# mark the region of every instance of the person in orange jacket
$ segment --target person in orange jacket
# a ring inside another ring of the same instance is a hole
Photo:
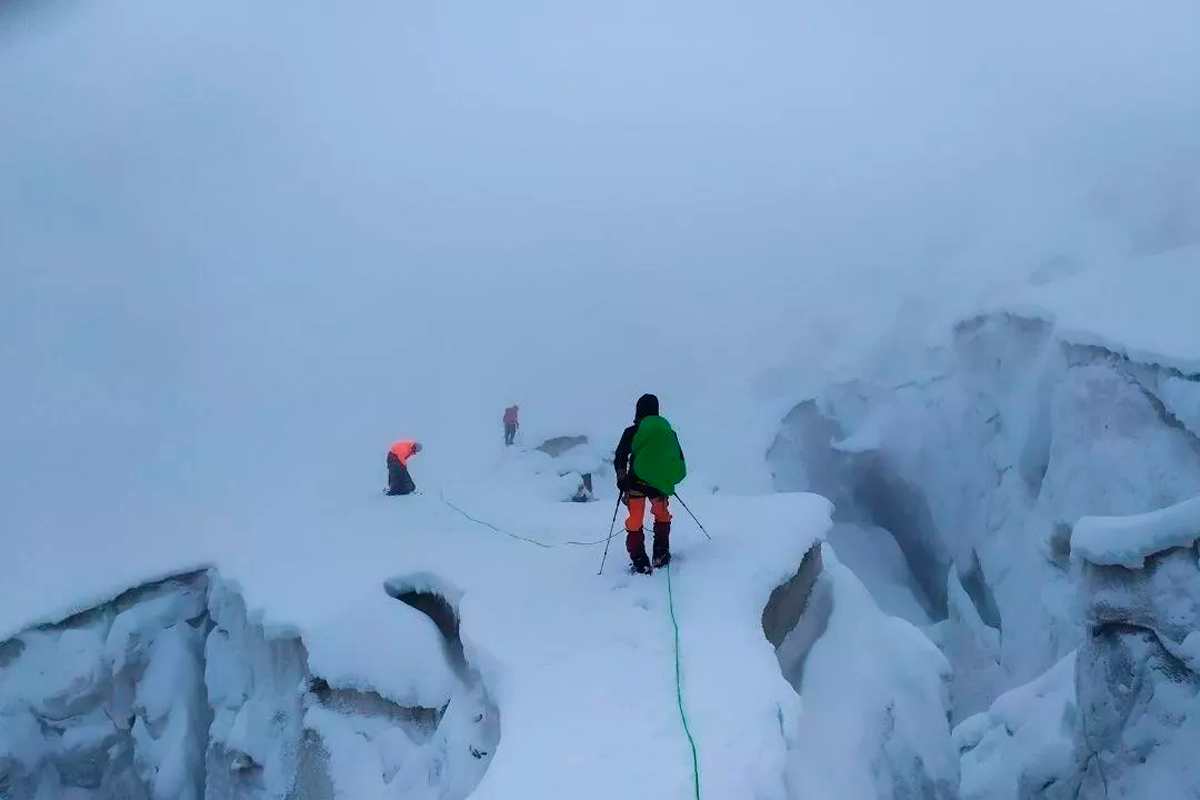
[[[421,452],[422,448],[420,443],[410,439],[401,439],[392,444],[387,455],[388,485],[387,495],[406,495],[412,493],[416,488],[407,466],[408,460],[417,453]]]

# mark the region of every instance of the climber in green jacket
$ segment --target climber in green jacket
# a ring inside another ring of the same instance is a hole
[[[646,574],[670,562],[669,537],[672,517],[668,505],[676,487],[686,476],[686,463],[678,438],[668,421],[659,414],[659,400],[654,394],[644,394],[637,400],[634,424],[624,430],[615,453],[614,464],[618,488],[629,511],[625,524],[627,549],[634,572]],[[653,519],[653,561],[646,554],[643,522],[647,498],[650,502]]]

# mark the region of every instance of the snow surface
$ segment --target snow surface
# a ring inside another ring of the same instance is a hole
[[[1200,495],[1172,506],[1143,514],[1115,517],[1085,517],[1076,523],[1071,540],[1072,552],[1092,564],[1124,566],[1132,569],[1141,568],[1149,556],[1176,547],[1189,547],[1200,538]]]
[[[336,688],[374,691],[400,705],[441,708],[451,696],[454,679],[438,632],[428,617],[389,596],[406,588],[443,593],[458,613],[465,657],[501,711],[502,741],[473,797],[686,798],[693,794],[691,760],[676,701],[674,648],[666,572],[647,577],[628,575],[619,523],[603,576],[596,576],[613,510],[612,499],[583,505],[537,499],[547,476],[526,471],[515,454],[488,485],[466,481],[402,499],[368,495],[336,506],[327,516],[287,524],[287,569],[279,569],[277,528],[202,539],[173,538],[174,552],[165,547],[132,552],[113,570],[71,587],[80,598],[95,598],[179,567],[207,562],[218,565],[223,585],[236,589],[247,618],[274,636],[300,635],[314,673]],[[772,590],[787,580],[829,527],[830,504],[815,494],[777,494],[754,497],[697,495],[688,502],[714,537],[708,542],[681,509],[676,509],[671,586],[679,629],[682,696],[697,747],[705,798],[785,798],[790,750],[778,719],[794,720],[802,709],[760,627],[763,609]],[[311,708],[304,722],[322,734],[333,752],[328,769],[337,792],[358,798],[393,796],[399,786],[435,792],[423,767],[412,773],[411,743],[388,732],[386,722]],[[227,644],[207,662],[218,711],[213,730],[237,763],[286,766],[268,751],[272,703],[288,694],[286,685],[252,702],[268,704],[260,710],[241,705],[256,682],[273,678],[240,673]],[[166,716],[164,691],[195,662],[164,656],[137,689],[148,718],[183,726],[187,716]],[[5,626],[17,630],[46,616],[32,605],[4,606]],[[92,679],[72,671],[95,658],[58,659],[58,686]],[[100,653],[105,642],[70,630],[79,647]],[[169,767],[170,730],[150,743]],[[182,765],[156,779],[159,783],[190,774]],[[178,650],[173,638],[165,634],[156,647]],[[231,611],[217,611],[231,629]],[[217,598],[218,610],[235,600]]]
[[[666,575],[661,572],[648,580],[627,574],[618,538],[603,577],[593,578],[598,548],[550,550],[542,560],[530,555],[530,574],[496,593],[465,593],[462,605],[464,642],[501,708],[504,732],[499,750],[474,797],[684,797],[692,796],[691,761],[676,707]],[[797,713],[795,694],[782,677],[772,649],[763,636],[760,618],[770,592],[795,572],[804,554],[828,528],[828,501],[813,495],[783,495],[755,498],[698,498],[691,504],[715,538],[709,543],[677,512],[673,541],[678,560],[671,576],[680,634],[683,697],[698,749],[704,797],[785,797],[786,742],[769,720]],[[563,508],[560,517],[577,519],[574,538],[566,525],[558,536],[577,539],[604,527],[612,511],[608,503]]]

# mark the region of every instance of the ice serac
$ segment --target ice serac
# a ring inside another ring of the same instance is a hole
[[[861,531],[881,529],[891,534],[905,558],[918,597],[938,624],[940,642],[992,639],[976,622],[996,630],[999,670],[977,670],[978,647],[951,656],[955,667],[955,698],[970,698],[963,715],[983,709],[1002,692],[1040,675],[1081,644],[1071,574],[1071,524],[1087,514],[1134,515],[1185,500],[1200,486],[1200,441],[1197,437],[1194,399],[1200,396],[1200,379],[1162,362],[1134,358],[1145,349],[1108,349],[1101,339],[1062,335],[1051,318],[997,311],[959,323],[946,347],[931,349],[921,363],[904,364],[905,377],[895,378],[896,366],[829,389],[800,404],[784,418],[768,457],[777,489],[811,489],[828,495],[836,504],[835,522]],[[957,582],[976,610],[948,602]],[[871,576],[863,575],[869,589],[881,599]]]
[[[938,644],[959,672],[974,676],[974,680],[957,680],[952,683],[951,697],[954,721],[986,709],[992,698],[980,690],[1004,684],[1007,676],[1000,665],[1000,632],[984,622],[976,605],[968,594],[955,570],[951,570],[948,579],[949,616],[936,630]]]
[[[288,797],[295,785],[304,713],[304,689],[308,675],[307,656],[302,642],[295,636],[266,637],[260,627],[250,622],[244,602],[237,592],[215,579],[210,591],[209,611],[213,629],[206,642],[203,665],[213,714],[206,755],[208,798],[228,797],[232,800],[252,800]]]
[[[357,661],[364,669],[348,670],[334,649],[354,644],[313,631],[308,644],[299,634],[268,634],[251,619],[241,595],[210,569],[182,574],[135,588],[61,622],[31,628],[0,644],[0,795],[6,800],[41,800],[53,797],[143,800],[325,800],[337,797],[404,797],[452,800],[469,795],[487,767],[499,734],[492,707],[481,685],[463,683],[449,661],[435,623],[374,587],[379,613],[377,629],[390,625],[398,642],[380,663]],[[352,610],[361,623],[367,616],[361,608]],[[355,635],[355,629],[340,625],[338,631]]]
[[[783,675],[801,698],[801,712],[796,719],[779,721],[790,748],[786,774],[788,797],[839,797],[848,800],[882,800],[894,798],[948,799],[958,797],[958,762],[949,742],[948,663],[932,644],[913,625],[882,613],[856,577],[833,557],[827,565],[822,544],[809,548],[795,574],[775,588],[762,612],[762,631],[773,646]]]
[[[1078,556],[1086,635],[1078,657],[1075,678],[1079,707],[1077,742],[1081,766],[1080,797],[1188,797],[1200,795],[1200,767],[1194,755],[1200,744],[1200,615],[1200,567],[1195,539],[1200,538],[1200,504],[1193,500],[1154,513],[1123,520],[1081,520],[1077,528],[1088,540],[1087,554]],[[1141,566],[1133,564],[1132,551],[1140,551]],[[1189,537],[1178,535],[1188,529],[1195,534]],[[1147,552],[1154,543],[1161,549]]]
[[[0,646],[0,732],[0,794],[8,800],[56,797],[201,800],[205,793],[205,751],[211,718],[203,669],[203,644],[211,626],[206,607],[208,576],[202,572],[183,575],[128,591],[105,604],[57,623],[32,628]]]

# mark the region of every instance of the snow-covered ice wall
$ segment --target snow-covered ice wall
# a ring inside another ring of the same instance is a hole
[[[949,738],[949,663],[925,635],[910,623],[882,612],[860,581],[832,553],[813,548],[795,576],[773,594],[763,616],[764,630],[774,645],[784,676],[800,696],[802,714],[787,728],[791,752],[787,769],[790,798],[839,798],[843,800],[877,800],[892,799],[951,800],[957,796],[960,768]]]
[[[1200,483],[1200,432],[1195,417],[1200,379],[1175,365],[1135,359],[1096,337],[1085,340],[1039,315],[999,312],[980,315],[958,324],[948,345],[932,351],[903,378],[870,376],[834,387],[795,407],[785,418],[768,456],[777,489],[818,491],[836,502],[835,519],[884,551],[899,547],[910,575],[891,578],[921,602],[938,625],[933,634],[955,662],[954,703],[958,719],[986,708],[998,693],[1039,675],[1080,644],[1070,577],[1070,526],[1083,515],[1141,513],[1188,498]]]
[[[267,633],[249,619],[240,594],[207,569],[140,586],[58,623],[38,626],[0,643],[0,795],[7,800],[30,800],[55,797],[143,800],[246,800],[394,796],[448,800],[467,796],[485,772],[499,736],[497,712],[463,660],[453,665],[446,652],[454,647],[421,612],[378,593],[401,624],[400,652],[376,665],[378,679],[363,681],[363,663],[347,671],[334,650],[310,654],[300,636]],[[360,620],[366,628],[346,631],[351,636],[372,635],[371,622],[388,628],[387,620]]]

